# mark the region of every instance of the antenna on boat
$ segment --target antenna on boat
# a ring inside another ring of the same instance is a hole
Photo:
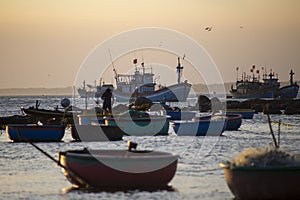
[[[115,77],[116,83],[118,82],[117,73],[116,68],[115,70],[114,62],[113,62],[111,54],[110,49],[108,49],[111,61],[113,69],[114,75],[115,73]]]
[[[290,74],[290,85],[293,85],[294,84],[293,79],[293,75],[295,74],[292,69],[289,74]]]
[[[178,57],[178,66],[176,67],[178,75],[177,83],[180,84],[181,80],[181,71],[183,70],[183,66],[181,66],[180,61],[180,57]]]

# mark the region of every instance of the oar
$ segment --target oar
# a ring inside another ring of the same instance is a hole
[[[69,169],[65,166],[61,164],[60,160],[57,160],[49,154],[32,142],[28,139],[22,136],[20,132],[19,128],[17,128],[17,133],[20,140],[23,140],[27,142],[33,146],[35,148],[46,156],[53,161],[59,166],[61,167],[70,173],[80,184],[86,186],[84,187],[89,188],[90,186],[85,180],[76,174],[76,173]]]

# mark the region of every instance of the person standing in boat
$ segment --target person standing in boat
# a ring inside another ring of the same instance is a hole
[[[101,98],[103,101],[103,115],[105,115],[109,113],[112,113],[112,105],[114,102],[114,98],[112,92],[110,88],[107,88],[105,92],[102,94]]]

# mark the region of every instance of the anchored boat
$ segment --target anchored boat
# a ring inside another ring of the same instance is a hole
[[[133,150],[130,146],[128,150],[74,150],[59,152],[59,166],[63,166],[63,173],[72,184],[78,187],[107,188],[159,188],[166,187],[176,173],[178,156],[170,153],[164,152],[144,150]]]
[[[290,76],[290,85],[280,88],[280,83],[278,77],[278,73],[276,76],[271,70],[269,74],[265,73],[264,72],[262,82],[260,79],[260,71],[255,69],[255,65],[253,65],[251,69],[252,76],[244,73],[241,80],[237,80],[235,88],[231,85],[231,90],[230,92],[233,98],[241,99],[262,98],[279,98],[283,99],[288,98],[294,98],[298,95],[299,86],[293,82],[293,77],[294,73],[291,69]],[[238,74],[238,67],[237,72]]]

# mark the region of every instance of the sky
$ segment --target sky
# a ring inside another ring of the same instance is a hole
[[[60,1],[44,0],[0,0],[0,65],[1,69],[0,88],[45,87],[49,88],[56,87],[65,87],[74,85],[78,71],[86,58],[95,47],[112,36],[134,29],[146,27],[158,27],[177,31],[193,39],[205,49],[218,68],[224,82],[233,82],[237,79],[236,67],[239,67],[241,76],[242,71],[249,72],[251,66],[255,65],[259,68],[264,67],[278,73],[281,81],[288,81],[290,68],[294,70],[296,80],[300,80],[300,0],[294,0],[158,0],[64,0]],[[168,84],[168,76],[164,77],[162,72],[161,79]],[[211,31],[204,30],[207,27],[212,27]],[[192,77],[194,74],[186,74],[186,77]],[[116,68],[123,68],[119,64]],[[148,61],[145,54],[144,59]],[[170,81],[174,81],[173,77]]]

